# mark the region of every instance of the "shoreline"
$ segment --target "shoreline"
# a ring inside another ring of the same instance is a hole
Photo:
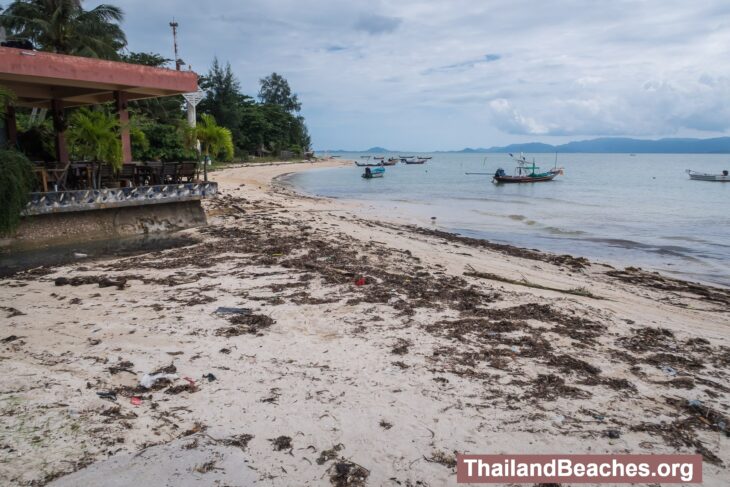
[[[0,313],[7,321],[2,334],[0,411],[8,430],[0,476],[8,485],[56,480],[55,485],[95,483],[121,468],[140,478],[165,471],[134,464],[134,454],[144,449],[148,462],[173,454],[183,460],[170,467],[191,482],[242,484],[241,471],[266,485],[335,485],[342,470],[356,473],[345,485],[399,485],[421,481],[436,485],[454,485],[453,452],[496,453],[702,453],[706,485],[720,485],[730,462],[727,432],[730,366],[730,291],[697,285],[630,268],[620,270],[587,260],[528,250],[362,216],[358,203],[303,195],[276,182],[285,171],[347,164],[336,159],[310,165],[239,167],[214,172],[222,195],[205,203],[210,226],[182,232],[199,240],[184,247],[124,257],[84,261],[0,279]],[[172,366],[180,378],[148,390],[138,388],[142,375]],[[250,309],[233,314],[216,312],[220,307]],[[116,401],[99,397],[96,392],[116,392]]]
[[[616,268],[625,267],[635,268],[648,272],[658,273],[667,279],[716,288],[730,290],[730,284],[714,281],[708,277],[705,279],[693,273],[685,273],[664,268],[655,267],[650,264],[638,264],[636,260],[626,259],[595,258],[583,255],[579,256],[570,252],[565,253],[541,248],[532,248],[536,251],[552,255],[565,255],[576,258],[586,259],[592,263]],[[406,225],[410,227],[419,227],[425,230],[448,233],[455,236],[470,239],[486,241],[493,245],[502,246],[525,250],[529,249],[529,247],[501,240],[496,241],[483,231],[473,231],[479,236],[474,236],[462,233],[457,230],[446,228],[445,230],[439,223],[438,228],[429,228],[426,216],[421,217],[407,212],[394,217],[392,216],[385,218],[392,223]],[[359,200],[314,194],[298,189],[295,184],[286,179],[302,171],[295,171],[281,174],[272,179],[272,186],[281,185],[282,189],[289,190],[304,198],[321,199],[327,201],[344,203],[351,207],[370,204],[370,200]],[[342,162],[354,162],[349,160],[342,160]],[[415,220],[420,223],[408,223]],[[417,200],[411,202],[418,204]],[[637,246],[641,244],[634,242]]]

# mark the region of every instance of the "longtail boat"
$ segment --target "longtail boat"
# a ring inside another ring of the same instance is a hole
[[[691,180],[711,181],[730,182],[730,175],[728,170],[723,170],[721,174],[715,174],[703,173],[687,169],[686,172],[689,176]]]
[[[423,158],[405,158],[400,160],[404,163],[407,164],[423,164],[429,159]]]
[[[508,175],[504,169],[500,168],[494,173],[493,180],[494,183],[521,183],[544,182],[552,180],[559,175],[563,175],[564,171],[562,167],[555,167],[546,172],[538,172],[539,167],[535,165],[534,161],[528,162],[522,153],[519,158],[510,154],[517,163],[515,170],[513,175]]]
[[[376,167],[381,166],[384,164],[381,162],[376,163],[372,163],[366,162],[368,163],[362,163],[355,161],[355,165],[359,167]]]

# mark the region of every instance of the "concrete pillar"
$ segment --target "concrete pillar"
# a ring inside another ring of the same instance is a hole
[[[9,103],[6,107],[6,116],[5,120],[9,147],[13,148],[17,148],[17,130],[16,115],[15,106]]]
[[[196,110],[196,105],[192,103],[188,100],[186,100],[187,116],[188,125],[193,128],[197,127],[196,126],[196,117],[197,119]]]
[[[121,130],[122,158],[125,164],[132,162],[132,151],[129,124],[128,101],[126,93],[119,91],[114,92],[115,97],[116,109],[118,114]]]
[[[62,100],[53,99],[51,102],[51,107],[56,143],[56,158],[58,162],[65,163],[69,162],[69,155],[65,137],[66,125],[64,110]]]

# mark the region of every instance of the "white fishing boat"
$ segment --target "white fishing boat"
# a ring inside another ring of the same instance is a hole
[[[691,180],[711,181],[730,182],[730,175],[728,170],[723,170],[721,174],[716,174],[704,173],[691,170],[687,168],[686,172],[689,176]]]

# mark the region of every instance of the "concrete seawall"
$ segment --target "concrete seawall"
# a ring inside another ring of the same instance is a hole
[[[120,238],[140,235],[175,231],[205,225],[206,219],[200,200],[190,200],[151,205],[129,206],[82,211],[44,214],[24,217],[14,237],[0,239],[0,249],[4,252],[21,251],[70,243]]]

